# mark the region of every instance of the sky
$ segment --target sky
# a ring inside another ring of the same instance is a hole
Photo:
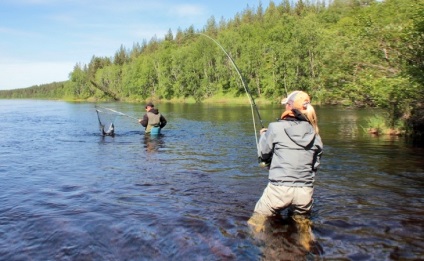
[[[206,24],[208,19],[213,16],[218,23],[223,18],[228,21],[248,7],[256,9],[261,3],[264,11],[270,1],[250,0],[145,0],[0,0],[0,90],[24,88],[36,85],[68,80],[69,74],[77,63],[84,65],[89,63],[92,57],[113,57],[122,45],[130,50],[134,43],[140,43],[144,40],[148,41],[154,37],[162,39],[171,28],[174,36],[179,28],[183,31],[191,26],[197,29],[202,29]]]

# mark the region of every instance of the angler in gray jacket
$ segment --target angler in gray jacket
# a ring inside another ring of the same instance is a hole
[[[282,102],[286,107],[279,121],[270,123],[268,129],[265,128],[260,131],[261,135],[258,146],[258,156],[264,161],[270,161],[269,170],[269,182],[262,195],[255,207],[254,214],[249,222],[253,222],[252,218],[256,215],[267,216],[277,215],[279,211],[290,207],[294,215],[305,215],[309,214],[312,208],[313,200],[313,189],[316,172],[320,162],[323,146],[319,133],[316,114],[314,109],[310,103],[309,95],[301,91],[293,92]]]

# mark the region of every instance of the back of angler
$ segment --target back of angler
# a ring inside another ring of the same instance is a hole
[[[145,108],[146,112],[143,116],[143,118],[138,120],[139,123],[144,127],[145,127],[145,134],[149,133],[153,135],[156,134],[160,134],[161,129],[166,126],[167,122],[166,118],[160,113],[159,114],[159,110],[155,108],[153,103],[150,102],[146,104]]]

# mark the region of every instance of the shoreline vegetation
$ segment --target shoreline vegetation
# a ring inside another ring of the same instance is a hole
[[[158,100],[162,102],[249,103],[239,76],[225,53],[230,55],[237,65],[257,104],[276,103],[285,95],[295,90],[303,90],[311,95],[315,104],[373,108],[378,108],[387,112],[381,117],[371,118],[364,130],[377,135],[403,135],[424,137],[424,27],[424,2],[419,0],[337,0],[311,3],[303,0],[295,1],[284,0],[279,3],[271,1],[267,7],[246,8],[231,19],[216,21],[213,16],[208,19],[202,30],[195,30],[193,26],[184,30],[180,29],[175,33],[170,30],[161,40],[155,36],[149,41],[143,40],[129,48],[122,46],[111,57],[98,57],[94,55],[88,64],[76,63],[67,81],[50,83],[21,89],[0,91],[0,98],[60,99],[70,101],[104,101],[143,102],[150,100]],[[224,52],[215,44],[214,40],[225,48]]]
[[[381,115],[376,115],[369,118],[366,125],[362,127],[363,132],[377,137],[383,135],[400,137],[407,134],[405,129],[400,122],[398,127],[392,128],[387,125],[387,119]],[[209,104],[226,104],[247,105],[251,105],[249,97],[245,96],[240,97],[220,96],[218,97],[212,97],[202,100],[202,103]],[[152,97],[152,98],[144,100],[137,99],[133,100],[118,101],[118,102],[135,103],[145,104],[150,101],[156,104],[167,103],[183,103],[190,104],[199,103],[193,97],[185,98],[175,98],[168,100]],[[87,102],[91,103],[104,102],[117,102],[110,99],[98,99],[94,98],[82,99],[62,99],[42,98],[38,99],[55,100],[60,100],[68,102]],[[270,100],[260,98],[254,100],[257,105],[264,105],[279,104],[281,99]],[[347,107],[346,105],[340,104],[324,104],[326,106]],[[319,106],[323,104],[317,104],[311,103],[315,106]]]

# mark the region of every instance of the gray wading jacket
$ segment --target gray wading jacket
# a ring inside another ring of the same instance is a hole
[[[313,187],[315,175],[320,162],[320,158],[322,154],[323,145],[320,136],[316,134],[311,124],[307,121],[289,120],[281,120],[269,124],[268,130],[260,137],[258,148],[258,156],[264,160],[272,158],[269,173],[269,180],[273,185],[294,186],[302,186]]]

